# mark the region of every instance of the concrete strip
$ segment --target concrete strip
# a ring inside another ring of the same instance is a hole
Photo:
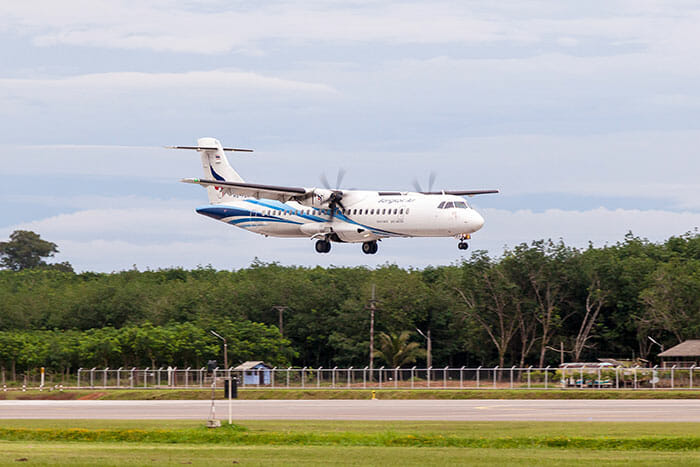
[[[700,422],[700,400],[374,400],[233,400],[233,417],[238,420],[424,420],[462,421],[633,421]],[[208,419],[211,403],[206,401],[16,401],[0,401],[0,419]],[[224,419],[227,415],[227,401],[216,400],[216,418]]]

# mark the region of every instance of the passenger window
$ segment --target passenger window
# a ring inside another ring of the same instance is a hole
[[[403,215],[403,211],[404,211],[402,207],[399,211],[399,214],[402,215]]]
[[[370,214],[374,214],[374,209],[371,209],[370,212]]]
[[[386,209],[382,209],[382,214],[383,216],[386,212]]]
[[[393,212],[394,215],[398,214],[397,213],[397,209],[394,209]]]
[[[409,208],[406,208],[406,213],[408,216],[409,212]]]

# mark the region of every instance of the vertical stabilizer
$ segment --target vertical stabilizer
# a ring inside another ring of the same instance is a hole
[[[220,142],[214,138],[206,137],[198,139],[198,147],[207,149],[198,149],[201,155],[201,160],[205,178],[207,179],[224,181],[243,182],[243,180],[237,172],[230,165]],[[215,204],[225,202],[233,197],[225,195],[218,189],[214,187],[207,187],[207,192],[210,203]]]

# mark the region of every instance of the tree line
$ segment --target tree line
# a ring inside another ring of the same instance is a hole
[[[198,365],[221,354],[220,343],[208,332],[211,328],[229,340],[229,362],[262,359],[274,365],[365,367],[369,358],[369,301],[373,283],[376,288],[377,306],[375,329],[387,335],[375,345],[390,341],[377,356],[389,363],[411,343],[412,360],[425,365],[425,336],[430,330],[433,366],[557,365],[563,347],[566,361],[586,361],[600,357],[653,358],[657,352],[648,336],[669,346],[700,335],[700,235],[691,232],[656,244],[629,234],[615,245],[577,249],[559,241],[543,240],[520,244],[495,258],[480,250],[459,264],[407,270],[390,264],[372,269],[363,267],[308,268],[256,262],[241,270],[194,269],[132,270],[110,273],[74,273],[70,267],[8,268],[0,272],[0,365],[6,368],[54,365],[58,369],[95,365],[119,366]]]

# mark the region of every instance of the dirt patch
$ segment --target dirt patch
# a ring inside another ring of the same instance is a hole
[[[44,393],[25,395],[19,395],[15,398],[18,400],[73,400],[77,398],[77,394],[70,392],[48,392]]]
[[[101,398],[107,394],[106,392],[93,392],[95,393],[90,393],[82,396],[77,399],[79,400],[96,400]]]

